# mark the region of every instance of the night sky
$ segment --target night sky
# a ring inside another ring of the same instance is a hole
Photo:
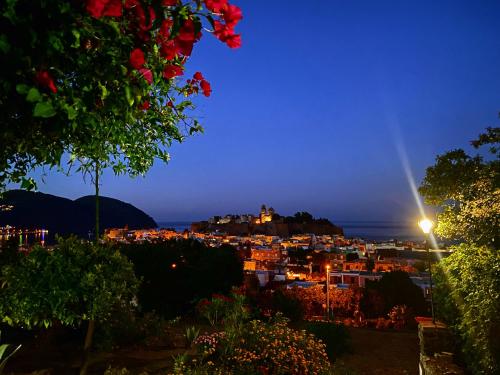
[[[206,128],[206,133],[171,148],[172,161],[167,165],[157,163],[144,178],[115,177],[106,172],[101,189],[102,194],[132,203],[160,221],[195,220],[226,213],[256,213],[262,203],[273,206],[278,213],[289,215],[300,209],[335,220],[411,220],[418,212],[403,170],[397,143],[406,152],[417,183],[421,181],[426,167],[433,164],[436,154],[460,147],[470,150],[468,143],[487,126],[499,126],[500,96],[500,1],[413,1],[253,0],[234,2],[243,8],[244,19],[237,28],[243,35],[243,48],[231,50],[210,35],[203,37],[188,65],[191,74],[200,69],[212,84],[213,94],[208,100],[200,96],[196,113]],[[39,183],[39,191],[73,198],[92,193],[92,186],[79,175],[66,177],[54,172]]]

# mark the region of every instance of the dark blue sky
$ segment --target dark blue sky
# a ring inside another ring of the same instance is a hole
[[[199,101],[197,112],[207,132],[171,149],[172,160],[169,165],[156,164],[145,178],[114,177],[109,173],[103,177],[102,193],[134,204],[160,221],[202,219],[216,214],[257,212],[262,202],[271,205],[281,214],[290,214],[300,209],[334,220],[411,220],[418,213],[397,153],[396,140],[403,141],[416,181],[420,181],[437,154],[458,147],[465,147],[487,126],[497,125],[500,106],[500,1],[412,1],[255,0],[235,2],[244,10],[244,19],[238,28],[243,33],[243,47],[232,51],[208,35],[203,38],[188,65],[192,71],[201,70],[212,83],[213,96]],[[83,183],[81,176],[66,177],[53,173],[39,187],[40,191],[73,198],[92,193],[92,187]]]

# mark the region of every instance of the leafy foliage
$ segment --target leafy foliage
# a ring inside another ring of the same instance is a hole
[[[500,322],[498,318],[500,314],[500,254],[497,250],[468,244],[462,244],[453,248],[454,252],[435,266],[434,279],[435,283],[434,294],[437,316],[452,327],[461,339],[463,351],[470,370],[475,374],[497,374],[500,370]]]
[[[480,135],[479,139],[471,143],[477,148],[488,145],[492,157],[485,158],[480,155],[470,156],[464,150],[458,149],[437,157],[435,165],[428,168],[423,182],[419,190],[425,199],[426,203],[437,206],[441,209],[435,231],[439,236],[450,239],[471,242],[481,245],[489,245],[499,249],[500,241],[498,228],[500,227],[500,162],[498,151],[500,128],[489,128],[486,134]]]
[[[326,290],[320,285],[304,288],[294,286],[289,289],[278,289],[271,293],[270,292],[264,293],[261,297],[260,304],[262,309],[281,313],[289,319],[293,321],[299,321],[306,317],[325,315],[326,297]],[[353,288],[345,289],[336,288],[330,289],[330,310],[334,315],[343,316],[352,316],[358,308],[361,296],[361,290],[354,287]]]
[[[321,340],[326,346],[326,351],[331,362],[333,362],[342,354],[350,350],[350,339],[349,334],[345,326],[331,322],[306,322],[304,325],[304,329],[315,336],[316,338]]]
[[[385,272],[379,281],[367,281],[363,297],[361,301],[361,307],[367,316],[387,315],[396,305],[404,305],[410,308],[416,314],[426,313],[427,307],[423,293],[420,287],[414,284],[407,273],[402,271]]]
[[[133,272],[132,264],[115,250],[105,245],[93,245],[71,238],[66,240],[59,239],[59,242],[52,251],[38,246],[16,264],[3,266],[2,271],[0,302],[0,312],[3,322],[24,327],[43,326],[47,327],[57,321],[65,325],[76,326],[86,320],[104,321],[108,318],[116,305],[129,305],[137,288],[138,283]]]
[[[234,248],[230,246],[222,246],[216,249],[208,247],[203,244],[193,240],[171,240],[158,243],[136,244],[124,246],[121,251],[133,262],[137,276],[143,280],[138,294],[139,304],[144,311],[150,311],[155,310],[158,314],[169,318],[177,316],[191,309],[193,301],[209,297],[214,293],[227,294],[234,285],[241,285],[243,278],[243,269],[242,264]]]
[[[211,86],[199,72],[183,84],[174,78],[183,74],[184,65],[191,54],[193,46],[201,37],[202,24],[219,39],[234,48],[241,44],[240,36],[234,33],[234,27],[241,18],[241,10],[232,4],[194,1],[130,0],[93,0],[68,2],[55,0],[8,0],[0,2],[0,53],[2,64],[0,75],[0,187],[8,181],[23,182],[22,188],[33,187],[33,181],[25,178],[33,167],[41,165],[62,168],[61,159],[65,152],[70,153],[70,165],[79,162],[82,171],[95,170],[97,160],[102,168],[110,165],[116,174],[128,173],[132,176],[145,173],[156,158],[168,162],[168,149],[172,142],[181,142],[189,135],[203,131],[198,121],[186,114],[194,106],[189,97],[202,91],[205,96],[210,96]]]

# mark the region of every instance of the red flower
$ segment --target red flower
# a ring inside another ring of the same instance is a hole
[[[148,19],[146,19],[146,15],[144,11],[143,11],[141,7],[138,8],[139,19],[139,25],[142,30],[146,31],[151,29],[153,23],[156,18],[156,15],[153,8],[151,7],[147,8],[149,9],[149,15]]]
[[[229,4],[223,9],[223,17],[227,25],[228,26],[232,28],[242,19],[242,12],[240,8],[238,6]]]
[[[185,41],[177,39],[175,41],[175,46],[177,53],[180,53],[185,56],[190,56],[192,52],[194,44],[194,41]]]
[[[36,73],[35,79],[38,84],[42,86],[47,88],[54,93],[57,93],[57,88],[52,77],[48,71],[40,71]]]
[[[221,22],[216,20],[215,22],[214,20],[214,35],[220,40],[224,42],[224,41],[228,34],[232,32],[232,30],[226,26],[226,25]]]
[[[210,83],[207,81],[203,79],[200,83],[200,86],[203,91],[204,96],[209,97],[211,93],[212,92]]]
[[[130,63],[133,68],[138,69],[142,68],[145,63],[145,59],[144,54],[142,50],[138,48],[136,48],[131,52],[130,57]]]
[[[95,18],[99,18],[105,16],[118,17],[122,16],[122,0],[86,0],[86,7],[87,11],[91,16]]]
[[[237,48],[241,46],[241,34],[234,34],[233,28],[227,26],[219,21],[214,21],[214,35],[220,40],[225,43],[231,48]]]
[[[242,35],[238,34],[227,35],[225,42],[229,48],[234,48],[232,49],[241,47],[241,36]]]
[[[179,66],[173,65],[166,65],[163,72],[163,76],[168,79],[174,78],[174,77],[183,75],[183,68]]]
[[[174,40],[168,40],[163,42],[160,50],[162,57],[163,57],[167,60],[171,60],[175,58],[180,51],[179,47],[178,46]]]
[[[173,20],[171,19],[164,19],[160,27],[159,33],[161,37],[161,38],[165,39],[165,40],[169,38],[172,25],[173,25]]]
[[[153,75],[150,69],[140,68],[139,71],[141,74],[149,84],[152,84],[153,82]]]
[[[150,102],[146,100],[146,101],[143,102],[143,103],[139,105],[139,109],[144,110],[148,110],[150,107]]]
[[[205,4],[208,10],[212,11],[210,12],[218,13],[226,6],[227,2],[227,0],[205,0]]]
[[[124,5],[125,7],[125,9],[129,10],[138,6],[139,5],[140,5],[138,0],[126,0]]]
[[[176,6],[178,4],[178,0],[163,0],[162,3],[163,6]]]
[[[194,79],[200,81],[204,79],[204,78],[201,72],[196,72],[193,76]]]

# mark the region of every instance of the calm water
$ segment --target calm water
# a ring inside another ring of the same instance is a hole
[[[386,221],[340,221],[334,223],[342,227],[347,238],[361,238],[369,240],[383,241],[393,239],[415,241],[421,241],[425,239],[416,225],[412,226],[411,224]],[[159,227],[176,229],[174,230],[181,232],[187,229],[189,230],[191,222],[175,221],[177,222],[158,222]]]

